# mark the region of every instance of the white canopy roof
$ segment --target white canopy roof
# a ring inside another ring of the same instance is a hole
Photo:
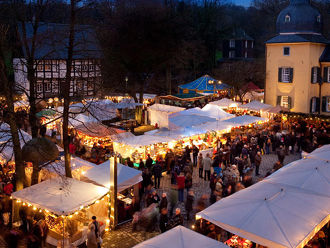
[[[80,209],[82,205],[84,207],[93,203],[107,194],[109,190],[104,187],[97,186],[93,184],[80,181],[70,178],[59,178],[61,177],[47,180],[38,184],[23,189],[12,194],[13,198],[29,203],[35,206],[35,207],[47,210],[57,215],[69,215]]]
[[[170,118],[178,115],[205,115],[205,114],[202,110],[201,108],[197,107],[194,108],[186,109],[182,111],[174,113],[170,115]]]
[[[215,240],[198,233],[187,228],[182,226],[178,226],[176,227],[141,243],[133,247],[136,248],[149,248],[147,247],[154,248],[191,248],[229,248],[228,246]]]
[[[216,119],[211,117],[195,115],[177,115],[179,116],[175,116],[169,119],[169,125],[170,129],[183,128],[185,128],[200,125],[208,122],[212,122],[216,121]]]
[[[96,164],[89,162],[81,158],[74,156],[72,156],[71,159],[71,166],[72,170],[76,170],[81,168],[86,169],[94,167]],[[45,169],[48,171],[53,172],[59,175],[65,175],[65,170],[64,157],[63,160],[60,160],[56,162],[51,163],[44,167],[43,169]]]
[[[142,181],[142,172],[140,171],[118,163],[117,166],[117,185],[118,183],[117,191],[120,192]],[[100,165],[96,165],[92,168],[86,171],[85,175],[84,175],[82,180],[92,182],[95,184],[104,186],[105,187],[110,188],[110,160],[108,160]]]
[[[145,134],[144,135],[136,136],[129,138],[119,140],[118,143],[120,143],[134,147],[139,147],[146,146],[159,143],[165,143],[171,141],[172,139],[168,137],[161,136],[157,136]]]
[[[215,105],[210,104],[206,104],[202,109],[202,110],[205,114],[207,116],[212,118],[216,118],[218,120],[222,120],[234,117],[234,115],[228,113],[223,110],[219,107]]]
[[[92,122],[98,122],[100,121],[91,116],[88,116],[84,114],[79,114],[74,117],[75,118],[70,117],[69,120],[69,124],[73,127],[75,127],[85,123]]]
[[[225,108],[236,107],[240,104],[237,102],[233,101],[230,99],[226,98],[222,98],[221,100],[210,102],[209,104],[218,106],[222,108]]]
[[[293,162],[271,175],[261,182],[221,200],[198,214],[198,215],[231,232],[262,245],[270,247],[297,247],[301,248],[313,237],[315,233],[327,223],[330,219],[330,166],[328,162],[316,159],[309,158]]]
[[[314,158],[327,161],[330,161],[330,144],[326,145],[325,145],[315,150],[306,156],[306,157],[310,158]]]
[[[13,147],[12,136],[11,134],[9,125],[6,123],[2,123],[0,126],[0,157],[8,161],[12,160],[14,157]],[[19,128],[19,132],[20,144],[22,148],[24,146],[26,142],[30,141],[32,138],[32,136],[26,132],[20,129]]]
[[[258,121],[263,121],[261,122],[268,120],[265,118],[255,116],[245,115],[241,115],[243,116],[239,116],[222,121],[225,123],[229,123],[233,125],[231,126],[242,126],[251,124],[256,123],[260,122]]]
[[[266,178],[265,181],[270,182],[274,182],[296,187],[310,191],[311,191],[317,194],[322,194],[326,195],[330,198],[330,163],[325,161],[312,158],[308,158],[295,161],[287,165],[280,170]]]
[[[259,111],[268,109],[272,107],[271,105],[262,103],[259,101],[252,101],[246,104],[240,105],[239,108],[244,109],[246,109],[252,111]]]
[[[173,113],[185,110],[185,108],[173,106],[162,104],[154,104],[149,107],[148,106],[148,110],[153,110],[162,112]]]

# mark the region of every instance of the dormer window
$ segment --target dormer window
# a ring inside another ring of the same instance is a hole
[[[321,21],[321,16],[319,14],[317,17],[317,22],[320,23]]]
[[[291,19],[290,15],[286,15],[285,18],[285,23],[287,23],[291,21]]]

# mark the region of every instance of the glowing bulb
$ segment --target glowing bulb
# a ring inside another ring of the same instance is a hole
[[[98,200],[94,203],[98,204],[100,201]]]
[[[21,205],[25,206],[27,204],[24,203]]]
[[[38,209],[34,206],[33,209],[34,211]]]
[[[106,222],[108,225],[110,223],[110,219],[107,219]]]

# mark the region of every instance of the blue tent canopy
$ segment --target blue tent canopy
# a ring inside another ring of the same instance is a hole
[[[189,83],[185,84],[179,86],[179,92],[182,93],[202,92],[205,93],[213,93],[215,88],[216,91],[217,90],[225,90],[230,88],[230,86],[224,83],[218,84],[219,80],[217,80],[213,78],[208,75],[205,75]]]

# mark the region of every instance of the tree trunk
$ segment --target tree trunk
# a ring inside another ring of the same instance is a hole
[[[14,109],[13,92],[12,84],[8,81],[7,72],[8,71],[4,62],[4,56],[3,51],[0,50],[0,80],[4,86],[4,90],[6,98],[6,102],[8,107],[8,123],[10,127],[11,137],[12,135],[13,150],[15,158],[16,176],[16,190],[20,190],[24,188],[25,178],[25,169],[20,143],[19,133],[18,128],[16,122]]]
[[[38,184],[39,180],[39,174],[40,170],[39,163],[38,161],[34,161],[33,164],[33,170],[31,178],[31,186],[37,184]]]
[[[68,122],[69,116],[70,94],[70,90],[71,76],[72,66],[73,54],[74,38],[75,14],[75,0],[70,1],[71,8],[70,27],[69,33],[68,56],[66,62],[66,76],[64,84],[63,94],[64,98],[63,115],[63,143],[65,156],[65,171],[66,177],[72,177],[71,167],[70,160],[69,145]]]
[[[29,83],[30,87],[29,104],[30,104],[29,117],[29,122],[31,129],[31,134],[33,138],[37,138],[38,136],[38,126],[36,114],[37,113],[36,102],[36,94],[35,90],[36,82],[35,71],[33,58],[29,58],[27,62],[28,78]]]

